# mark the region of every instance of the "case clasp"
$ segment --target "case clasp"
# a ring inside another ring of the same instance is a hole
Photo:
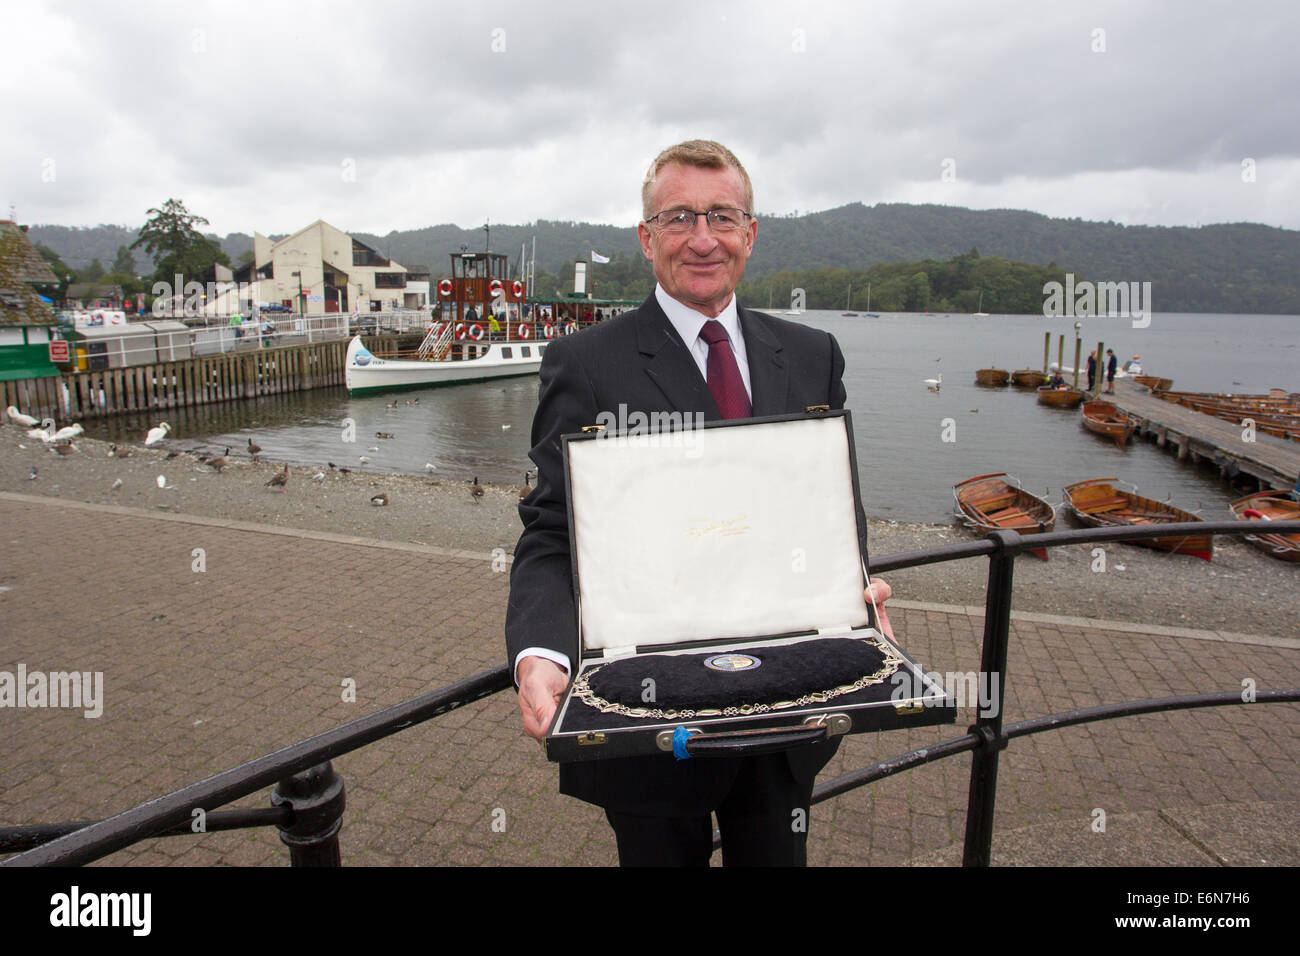
[[[604,732],[588,731],[577,736],[577,742],[579,746],[602,745],[606,742],[606,736]]]
[[[804,413],[811,414],[829,411],[830,409],[829,405],[824,404],[822,405],[813,405],[805,407]]]
[[[590,433],[604,431],[606,426],[597,424],[582,426],[581,431],[584,433]]]
[[[816,715],[805,720],[804,724],[815,725],[825,725],[827,738],[847,734],[852,729],[852,719],[848,714],[838,713]]]

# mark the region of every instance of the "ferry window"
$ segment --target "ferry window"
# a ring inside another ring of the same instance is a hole
[[[531,357],[531,347],[527,346],[521,346],[521,357],[526,358]]]
[[[501,351],[502,353],[502,357],[507,359],[512,358],[512,347],[502,347]]]
[[[538,347],[538,354],[540,355],[544,352],[546,348],[546,344],[540,344]]]

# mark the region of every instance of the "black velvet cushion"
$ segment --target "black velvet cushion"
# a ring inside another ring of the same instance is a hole
[[[719,670],[707,668],[704,661],[722,656],[718,653],[673,655],[651,654],[617,660],[588,672],[587,681],[593,694],[607,702],[627,707],[669,710],[735,707],[793,701],[805,695],[851,685],[868,674],[886,678],[896,665],[885,668],[886,656],[875,644],[860,639],[828,638],[781,646],[737,649],[729,654],[756,657],[762,664],[742,670]]]

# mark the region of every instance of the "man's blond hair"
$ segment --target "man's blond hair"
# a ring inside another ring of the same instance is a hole
[[[650,204],[652,186],[662,168],[673,163],[704,168],[721,169],[732,167],[738,171],[744,188],[745,211],[752,214],[754,210],[753,187],[747,172],[734,154],[724,146],[714,141],[690,140],[665,149],[653,161],[644,179],[642,189],[643,219],[662,210],[651,209]]]

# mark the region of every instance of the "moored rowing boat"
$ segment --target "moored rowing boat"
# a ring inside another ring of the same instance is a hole
[[[1023,490],[1016,478],[1005,473],[992,473],[967,479],[953,486],[958,517],[968,525],[983,531],[1006,529],[1027,535],[1052,531],[1055,521],[1055,508],[1041,498]],[[1047,556],[1045,549],[1031,549],[1034,554],[1046,560]]]
[[[996,387],[1002,387],[1007,385],[1010,379],[1010,372],[1004,369],[992,368],[985,368],[976,370],[976,384],[980,385]]]
[[[1262,524],[1269,521],[1288,520],[1300,520],[1300,502],[1278,491],[1262,491],[1233,501],[1229,509],[1238,520],[1258,522]],[[1246,536],[1247,541],[1270,556],[1284,561],[1300,563],[1300,534],[1261,533]]]
[[[1124,447],[1127,441],[1137,429],[1137,424],[1110,402],[1098,401],[1090,401],[1083,404],[1081,421],[1085,428],[1097,434],[1113,439],[1120,448]]]
[[[1037,388],[1037,403],[1054,407],[1071,408],[1077,407],[1085,398],[1085,392],[1079,389],[1069,388],[1056,388],[1047,385]]]
[[[1021,369],[1012,372],[1011,379],[1012,386],[1024,388],[1037,388],[1047,383],[1047,376],[1041,371],[1034,369]]]
[[[1166,523],[1201,522],[1203,518],[1165,502],[1160,502],[1137,495],[1135,487],[1129,484],[1130,491],[1116,486],[1120,479],[1112,477],[1088,479],[1068,485],[1064,489],[1065,500],[1073,516],[1083,524],[1094,527],[1141,526]],[[1181,537],[1150,538],[1128,541],[1124,543],[1195,556],[1210,561],[1214,550],[1212,536],[1207,534],[1193,534]]]

